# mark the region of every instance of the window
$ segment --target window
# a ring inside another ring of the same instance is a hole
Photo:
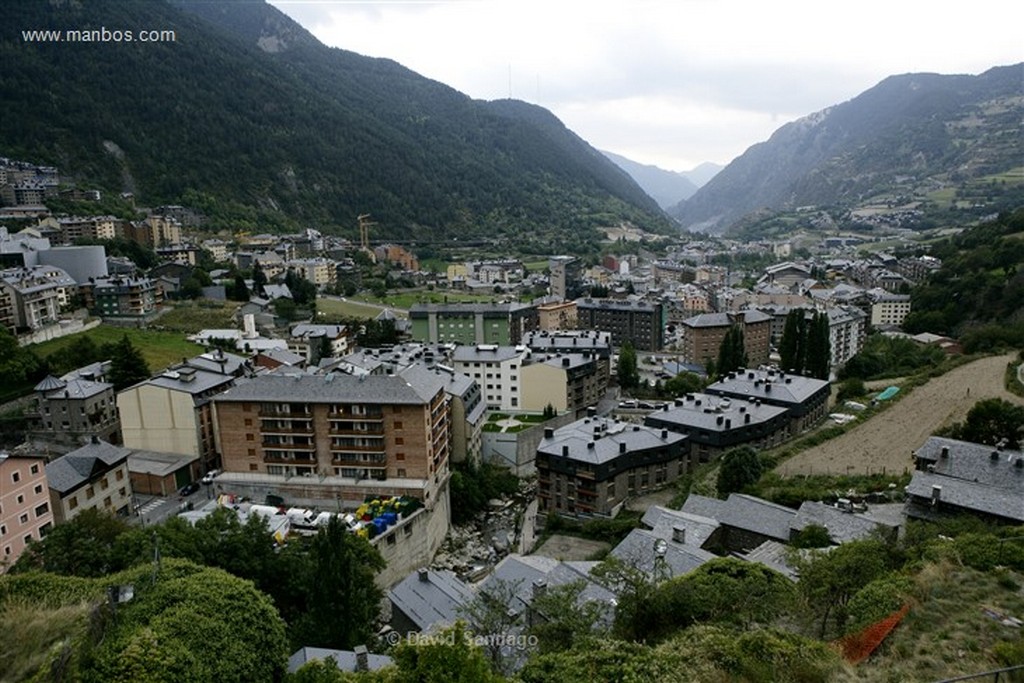
[[[95,494],[93,486],[89,486],[86,490],[86,496],[87,500],[93,498]]]
[[[245,426],[252,426],[253,423],[251,418],[246,418],[244,421]]]
[[[20,494],[17,497],[17,504],[23,504],[24,500],[24,496]]]
[[[41,484],[37,484],[34,488],[34,493],[37,494],[41,494],[43,488]]]
[[[124,476],[124,471],[120,469],[119,468],[116,473],[115,477],[117,481],[119,481],[123,480]]]
[[[39,473],[40,469],[38,464],[33,464],[30,468],[30,473],[34,475]]]
[[[20,472],[16,471],[12,473],[12,481],[15,483],[19,482],[20,478]]]
[[[100,481],[100,486],[101,490],[106,490],[109,486],[108,482],[106,478],[105,478]]]
[[[258,471],[258,464],[256,463],[250,463],[249,466],[249,470],[252,471]]]
[[[398,445],[404,445],[404,438],[402,437],[396,437],[395,440],[395,444]]]
[[[103,501],[103,505],[106,507],[111,507],[112,505],[112,501],[111,497],[107,496],[109,497],[105,497]]]
[[[49,511],[48,503],[43,503],[35,507],[35,515],[37,518],[42,516],[48,513]]]
[[[19,516],[19,521],[21,524],[25,524],[29,521],[29,517],[28,513],[24,513]]]
[[[126,489],[125,487],[121,487],[118,492],[121,497],[125,497],[126,495]]]
[[[402,429],[403,427],[403,422],[398,420],[397,420],[395,421],[394,422],[394,429]]]
[[[250,433],[247,433],[246,436],[246,441],[254,441],[254,434]]]
[[[2,536],[6,534],[7,530],[6,525],[0,525],[0,536]]]
[[[404,468],[400,468],[398,469],[397,470],[397,477],[402,478],[406,477],[406,471]]]
[[[78,501],[77,496],[72,496],[68,501],[68,506],[69,510],[75,510],[78,506]]]
[[[396,460],[400,461],[404,461],[405,460],[405,456],[404,452],[397,452],[395,458],[396,456]]]

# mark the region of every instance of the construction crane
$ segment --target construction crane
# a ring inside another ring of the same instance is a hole
[[[377,224],[370,220],[370,214],[360,214],[358,218],[361,246],[361,250],[368,255],[371,260],[376,264],[376,255],[370,247],[369,238],[369,228]]]

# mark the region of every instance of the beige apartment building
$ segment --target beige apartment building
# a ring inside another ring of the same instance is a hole
[[[522,378],[521,401],[521,411],[541,412],[550,404],[558,413],[572,412],[578,415],[585,413],[587,408],[597,404],[607,388],[607,376],[599,371],[598,360],[588,352],[580,353],[534,354],[522,366],[520,372]]]
[[[548,331],[565,330],[575,330],[578,326],[578,320],[576,302],[572,300],[541,304],[537,308],[539,319],[539,329]]]
[[[220,372],[194,367],[186,364],[173,367],[161,374],[126,389],[117,395],[117,406],[120,419],[123,444],[128,448],[157,452],[165,452],[199,456],[202,473],[219,467],[219,459],[215,444],[213,417],[210,398],[234,385],[235,376],[224,371]]]
[[[41,540],[54,524],[54,517],[50,507],[50,498],[47,482],[44,456],[18,455],[0,452],[0,574],[4,573],[20,556],[29,542]]]
[[[445,390],[447,378],[417,365],[393,375],[262,375],[245,380],[213,399],[218,443],[225,472],[217,482],[236,491],[271,490],[291,502],[330,501],[341,507],[356,507],[369,496],[410,495],[430,506],[441,495],[446,496],[451,439],[450,399]]]

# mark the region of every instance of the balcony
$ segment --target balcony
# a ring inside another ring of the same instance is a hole
[[[382,424],[377,423],[371,428],[355,428],[359,423],[350,423],[339,422],[332,420],[329,430],[329,434],[336,435],[369,436],[371,437],[376,436],[382,437],[385,433]]]
[[[269,464],[300,465],[315,465],[317,461],[315,457],[311,455],[307,457],[288,456],[283,454],[277,455],[266,453],[263,457],[263,462]]]
[[[332,465],[343,467],[355,467],[359,468],[374,467],[381,467],[387,464],[387,457],[383,454],[366,458],[359,454],[339,453],[334,453],[332,459]]]
[[[261,446],[265,449],[278,450],[315,451],[315,444],[311,443],[288,443],[264,438],[261,442]]]

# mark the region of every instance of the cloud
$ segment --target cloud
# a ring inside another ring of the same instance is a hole
[[[518,98],[545,106],[594,146],[678,170],[708,160],[724,164],[789,121],[854,97],[890,75],[909,72],[978,73],[990,67],[1021,62],[1019,21],[1008,21],[1006,6],[997,0],[976,0],[969,9],[950,13],[930,3],[871,0],[823,4],[818,0],[638,0],[609,3],[565,0],[464,0],[448,2],[271,2],[305,26],[324,43],[366,55],[389,58],[478,99]]]

